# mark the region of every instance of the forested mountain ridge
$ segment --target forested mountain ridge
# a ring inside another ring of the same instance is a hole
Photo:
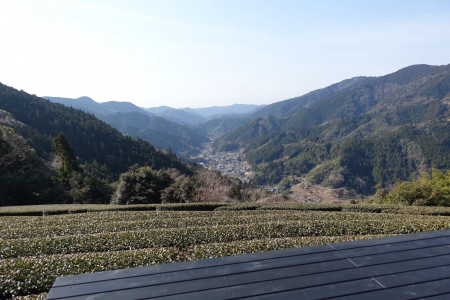
[[[34,148],[40,157],[47,158],[52,149],[52,139],[60,133],[64,134],[75,153],[82,163],[94,163],[105,166],[115,177],[135,164],[148,165],[156,169],[173,167],[183,169],[187,168],[172,154],[166,154],[157,150],[147,142],[122,135],[119,131],[92,115],[80,110],[51,102],[4,85],[0,83],[0,109],[6,111],[16,120],[27,126],[14,128],[26,138],[30,146]]]
[[[235,130],[225,135],[215,143],[215,148],[231,150],[244,147],[247,159],[257,173],[255,180],[259,184],[276,183],[286,176],[305,176],[313,182],[332,187],[348,186],[361,192],[372,192],[375,184],[387,185],[402,180],[409,179],[419,172],[434,167],[442,169],[450,168],[450,128],[449,124],[450,82],[450,65],[438,66],[417,65],[405,68],[386,76],[371,78],[359,78],[353,86],[316,99],[305,106],[297,107],[297,111],[286,110],[282,117],[270,116],[254,119]]]
[[[245,115],[250,114],[264,106],[265,105],[243,104],[232,104],[234,105],[222,106],[215,106],[199,108],[185,108],[181,110],[189,112],[195,113],[205,118],[209,119],[218,118],[222,116],[241,115]]]
[[[147,108],[141,108],[129,102],[122,102],[112,101],[99,103],[88,97],[72,98],[53,97],[45,96],[44,98],[53,102],[80,109],[94,115],[120,131],[121,133],[148,141],[157,148],[164,149],[169,148],[180,156],[187,157],[198,152],[202,148],[202,144],[210,141],[209,136],[220,136],[246,122],[248,113],[262,106],[254,105],[237,105],[192,109],[188,108],[176,109],[166,106]]]
[[[190,127],[170,121],[164,118],[153,115],[149,115],[138,112],[119,112],[99,117],[104,121],[123,133],[134,137],[138,137],[144,140],[150,141],[157,147],[165,149],[169,148],[180,155],[187,156],[191,153],[199,151],[203,143],[210,142],[206,134],[198,130],[195,130]]]
[[[397,109],[401,109],[405,106],[413,106],[419,104],[441,99],[445,96],[449,89],[450,65],[439,67],[423,65],[417,65],[402,69],[392,74],[372,79],[349,89],[335,94],[317,101],[308,108],[301,110],[290,116],[286,124],[285,128],[293,128],[301,126],[308,126],[317,125],[330,120],[348,118],[366,113],[374,113]]]
[[[325,88],[316,90],[309,93],[305,95],[282,101],[271,104],[264,107],[256,111],[252,115],[252,117],[264,117],[270,115],[280,117],[284,117],[289,116],[295,113],[301,109],[307,107],[317,101],[322,99],[333,95],[339,92],[347,90],[357,85],[367,81],[371,79],[370,77],[356,77],[354,78],[348,79]]]
[[[199,129],[203,124],[210,122],[205,127],[211,128],[211,124],[218,123],[213,120],[219,120],[230,119],[233,125],[238,118],[246,118],[259,108],[263,107],[263,105],[241,104],[232,104],[234,105],[222,106],[215,106],[199,108],[179,108],[177,109],[166,106],[147,108],[145,110],[171,121],[192,126]],[[208,134],[216,135],[218,132],[222,132],[226,128],[230,128],[230,126],[218,126],[222,128],[214,128]],[[208,131],[202,130],[204,132]]]
[[[155,115],[170,121],[181,124],[186,125],[192,125],[199,124],[206,121],[206,118],[194,112],[187,111],[183,109],[177,109],[166,106],[159,106],[161,107],[146,108],[145,110]]]
[[[43,97],[53,102],[63,104],[67,106],[77,108],[93,114],[98,118],[117,129],[122,133],[135,138],[140,138],[149,142],[156,147],[160,149],[168,149],[168,148],[180,155],[187,156],[191,153],[198,151],[203,143],[210,141],[202,131],[197,131],[185,125],[183,121],[176,122],[166,118],[160,117],[129,102],[121,102],[113,101],[98,103],[88,97],[81,97],[76,99],[55,97]]]
[[[119,112],[140,112],[144,113],[145,110],[129,102],[110,101],[101,103],[95,101],[89,97],[85,96],[74,99],[70,98],[56,97],[45,96],[41,97],[55,103],[59,103],[86,111],[91,113],[97,116],[106,115]]]
[[[237,115],[235,116],[219,117],[204,122],[199,124],[194,125],[194,128],[199,131],[206,135],[213,137],[220,137],[245,123],[251,119],[246,115],[243,116]]]

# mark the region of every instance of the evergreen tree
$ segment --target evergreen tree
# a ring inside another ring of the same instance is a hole
[[[58,156],[61,161],[61,165],[59,169],[59,179],[63,184],[68,185],[70,178],[74,172],[82,172],[82,170],[79,166],[76,160],[73,149],[69,145],[66,139],[62,133],[61,133],[53,140],[52,147],[55,151],[56,155]]]

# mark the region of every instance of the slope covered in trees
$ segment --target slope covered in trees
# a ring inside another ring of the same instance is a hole
[[[420,171],[428,170],[432,167],[444,170],[450,168],[450,127],[449,122],[450,84],[450,66],[436,66],[419,65],[406,68],[392,74],[375,78],[357,78],[341,89],[331,87],[313,92],[307,95],[271,105],[276,116],[268,115],[265,107],[260,113],[263,117],[256,118],[225,135],[214,144],[215,148],[221,150],[245,149],[246,157],[256,171],[255,182],[259,184],[278,183],[284,176],[305,176],[313,182],[332,187],[346,186],[364,193],[373,192],[375,183],[385,186],[401,180],[413,179]]]
[[[4,125],[0,125],[0,206],[6,205],[23,204],[33,204],[52,201],[55,197],[55,190],[53,189],[52,172],[50,168],[41,157],[37,155],[35,150],[29,147],[25,139],[10,127]],[[4,112],[1,117],[5,117]],[[4,118],[0,118],[4,121]]]
[[[122,135],[119,131],[92,115],[76,109],[48,101],[4,85],[0,83],[0,108],[10,114],[16,120],[26,125],[16,127],[19,132],[24,136],[41,157],[48,157],[51,150],[52,139],[62,132],[82,163],[93,162],[103,165],[116,176],[125,171],[133,164],[148,165],[155,169],[173,167],[182,169],[186,167],[172,154],[158,151],[149,143]]]
[[[165,149],[169,148],[180,155],[187,156],[191,153],[198,152],[201,148],[203,143],[210,142],[205,133],[196,130],[184,125],[173,122],[157,116],[144,114],[140,112],[119,112],[112,114],[101,116],[100,118],[121,132],[128,135],[152,142],[153,145]]]
[[[148,141],[157,148],[164,149],[169,148],[180,156],[188,157],[199,152],[205,143],[210,142],[210,137],[216,138],[237,127],[249,120],[249,114],[262,106],[254,105],[241,105],[237,104],[229,106],[200,108],[193,109],[189,108],[177,109],[165,106],[143,109],[129,102],[118,102],[114,101],[99,103],[88,97],[81,97],[77,99],[45,96],[45,99],[94,114],[97,117],[126,135]]]
[[[43,98],[51,101],[51,102],[63,104],[67,106],[74,107],[93,114],[97,116],[106,115],[119,112],[145,112],[145,110],[129,102],[110,101],[101,103],[95,101],[89,97],[85,96],[74,99],[70,98],[56,97],[45,96],[41,98]]]
[[[55,97],[44,97],[52,102],[80,109],[86,112],[94,114],[99,119],[104,121],[124,134],[135,138],[139,138],[147,141],[157,148],[161,149],[165,149],[169,148],[176,153],[187,157],[192,153],[198,152],[203,143],[210,141],[203,131],[196,130],[186,125],[186,122],[168,117],[161,117],[137,106],[129,102],[123,102],[111,101],[102,103],[98,103],[88,97],[81,97],[76,99]],[[166,108],[178,113],[192,115],[184,117],[191,120],[199,118],[203,120],[202,116],[192,117],[195,114],[190,114],[181,110]]]
[[[55,203],[109,203],[111,194],[114,188],[111,183],[119,178],[120,173],[127,172],[132,165],[146,166],[155,170],[173,168],[190,175],[190,169],[184,164],[171,151],[159,152],[148,142],[133,139],[122,134],[94,116],[79,110],[54,103],[0,84],[0,205],[13,205]]]
[[[387,191],[379,186],[376,194],[372,197],[371,202],[385,204],[415,205],[420,206],[450,206],[450,170],[444,173],[433,168],[431,176],[430,174],[424,172],[419,179],[412,182],[399,182],[392,191],[388,193]]]
[[[271,104],[264,107],[256,111],[251,115],[254,117],[265,117],[271,115],[281,117],[285,116],[289,116],[295,113],[300,110],[305,108],[316,102],[327,97],[332,96],[339,92],[345,91],[357,85],[370,80],[372,78],[366,77],[357,77],[345,80],[341,82],[337,83],[325,88],[313,91],[305,95],[282,101]]]

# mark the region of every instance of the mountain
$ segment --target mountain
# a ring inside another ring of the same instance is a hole
[[[129,102],[121,102],[113,101],[98,103],[88,97],[81,97],[76,99],[52,97],[44,97],[52,102],[60,103],[70,107],[74,107],[93,114],[100,119],[111,125],[122,133],[136,138],[140,138],[149,142],[156,147],[161,149],[165,149],[169,148],[178,154],[186,156],[199,150],[202,144],[209,141],[205,133],[193,129],[188,126],[189,122],[185,122],[181,119],[204,121],[204,118],[198,115],[193,116],[189,113],[167,107],[162,107],[154,109],[143,109]],[[167,110],[174,112],[173,114],[163,113]],[[156,116],[161,113],[164,117]]]
[[[289,99],[271,104],[263,107],[255,111],[252,115],[252,117],[265,117],[269,115],[273,115],[278,117],[289,116],[307,107],[313,103],[319,100],[333,95],[339,92],[347,90],[357,85],[370,80],[370,77],[356,77],[354,78],[345,80],[341,82],[337,83],[325,88],[313,91],[305,95]]]
[[[237,116],[241,117],[252,113],[264,105],[234,104],[229,106],[216,106],[201,108],[188,108],[176,109],[166,106],[147,108],[145,110],[152,113],[172,121],[183,124],[192,125],[197,125],[215,119],[234,118]]]
[[[415,177],[417,173],[435,167],[441,169],[450,169],[450,128],[449,124],[450,82],[450,65],[442,66],[414,65],[382,77],[357,77],[310,93],[306,95],[269,105],[254,113],[255,118],[245,124],[226,134],[215,142],[214,147],[221,150],[245,149],[246,157],[256,171],[255,182],[261,184],[276,183],[286,176],[304,176],[315,183],[331,187],[348,187],[364,193],[372,192],[375,184],[385,186],[398,181]]]
[[[183,109],[176,109],[166,106],[159,106],[161,107],[147,108],[145,109],[146,111],[176,123],[188,125],[192,125],[201,123],[206,121],[206,118],[194,112],[187,111]]]
[[[99,103],[88,97],[81,97],[77,99],[45,96],[45,99],[55,103],[60,103],[70,107],[74,107],[93,114],[100,119],[111,125],[122,133],[130,136],[148,141],[157,148],[164,149],[168,148],[180,155],[187,157],[199,151],[204,143],[209,142],[208,136],[218,137],[244,123],[248,114],[261,106],[253,105],[241,105],[237,104],[229,106],[194,109],[175,109],[167,106],[163,106],[143,109],[129,102],[120,102],[114,101]]]
[[[99,113],[103,111],[101,105],[90,98],[85,96],[74,99],[69,98],[53,97],[45,96],[41,98],[43,98],[48,100],[54,103],[58,103],[75,108],[80,109],[93,114]]]
[[[77,99],[56,97],[44,96],[43,98],[55,103],[60,103],[65,105],[83,110],[94,114],[97,116],[120,112],[134,112],[136,111],[144,113],[146,111],[141,108],[129,102],[110,101],[101,103],[96,102],[92,99],[86,96],[77,98]]]
[[[236,104],[227,106],[216,106],[201,108],[185,108],[182,110],[189,112],[197,114],[203,117],[208,119],[215,118],[222,116],[231,115],[243,115],[252,113],[263,106],[263,105]]]
[[[218,117],[204,122],[199,124],[194,125],[194,128],[198,131],[204,134],[213,138],[217,138],[222,136],[227,133],[249,121],[250,118],[248,116],[236,115],[235,116],[231,115],[226,117]]]
[[[175,109],[168,106],[163,105],[163,106],[147,108],[145,108],[143,109],[153,114],[159,115],[160,114],[167,110],[175,110]]]
[[[0,83],[0,109],[8,113],[15,121],[14,129],[21,134],[41,158],[48,159],[49,153],[53,152],[51,147],[52,141],[59,133],[63,133],[81,163],[94,163],[103,166],[116,177],[134,164],[148,165],[155,169],[174,167],[179,169],[186,170],[185,166],[172,154],[166,154],[156,150],[150,143],[140,140],[136,140],[121,133],[96,117],[81,110],[48,101],[4,85]],[[81,98],[82,102],[93,104],[88,98]],[[117,107],[117,103],[113,103],[111,107]]]
[[[210,142],[205,133],[202,133],[189,127],[167,120],[164,118],[139,112],[119,112],[100,117],[104,121],[125,134],[143,139],[151,142],[161,148],[165,149],[169,148],[173,151],[187,156],[192,152],[198,152],[201,148],[203,143]]]
[[[215,141],[213,145],[215,149],[223,151],[231,151],[235,150],[239,148],[245,147],[246,143],[256,138],[268,136],[271,132],[277,132],[281,130],[282,126],[285,122],[285,120],[277,118],[271,115],[265,118],[259,117],[254,118],[233,130],[226,133],[219,139]]]

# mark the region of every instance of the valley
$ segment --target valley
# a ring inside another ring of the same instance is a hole
[[[330,188],[317,185],[303,177],[295,177],[293,180],[295,184],[283,187],[279,185],[264,185],[263,189],[276,195],[284,195],[285,201],[305,203],[316,203],[339,204],[349,203],[352,201],[364,201],[364,195],[357,195],[352,191],[345,188]],[[256,174],[251,169],[251,165],[245,159],[245,155],[243,150],[235,151],[222,151],[214,152],[212,148],[212,142],[205,144],[199,154],[190,157],[191,160],[196,162],[201,166],[211,170],[218,171],[224,176],[238,179],[244,183],[250,183]]]
[[[450,164],[449,123],[450,110],[447,99],[450,94],[450,65],[437,66],[421,65],[413,65],[380,77],[355,77],[309,93],[302,96],[270,104],[254,113],[250,121],[239,127],[226,133],[214,142],[213,147],[214,151],[237,151],[244,148],[245,157],[255,173],[253,183],[263,186],[279,184],[285,178],[305,178],[314,185],[334,189],[346,189],[355,194],[369,195],[375,193],[375,186],[389,187],[400,181],[415,179],[421,172],[435,168],[442,170],[448,169]]]
[[[4,204],[32,204],[37,201],[63,201],[56,190],[62,188],[71,201],[86,203],[107,203],[116,189],[119,177],[126,172],[130,176],[154,176],[160,179],[158,190],[170,189],[151,201],[187,202],[200,200],[204,196],[210,201],[286,201],[309,203],[338,203],[363,201],[377,192],[377,187],[390,190],[399,182],[417,180],[424,171],[430,174],[433,169],[444,171],[450,169],[450,113],[448,100],[450,96],[450,66],[413,65],[380,77],[357,77],[348,79],[301,96],[263,106],[247,105],[236,105],[198,109],[176,109],[168,107],[142,108],[130,102],[114,101],[99,103],[88,97],[74,99],[53,97],[41,98],[0,84],[0,107],[3,111],[0,150],[5,153],[2,173],[7,183],[3,188],[7,197]],[[55,157],[52,141],[62,133],[67,141],[67,152],[74,167],[66,170],[56,163],[50,168]],[[202,174],[191,162],[205,167],[209,173]],[[274,197],[270,198],[258,193],[253,193],[253,187]],[[21,186],[29,186],[20,194],[12,190]],[[146,171],[137,166],[151,167],[152,171],[145,175]],[[218,171],[223,179],[215,178],[212,171]],[[220,190],[215,199],[206,196]],[[60,174],[59,182],[54,182],[55,174]],[[203,194],[193,195],[201,190]]]

